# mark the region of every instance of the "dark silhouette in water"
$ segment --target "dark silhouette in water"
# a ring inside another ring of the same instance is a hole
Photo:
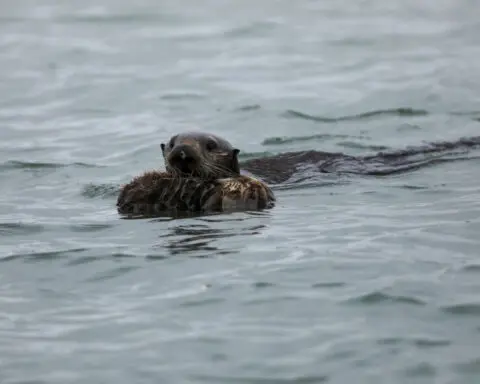
[[[276,184],[285,182],[293,176],[297,176],[308,169],[309,173],[343,173],[378,176],[383,176],[410,171],[438,163],[457,160],[466,158],[458,156],[460,151],[464,155],[473,149],[480,146],[480,136],[478,137],[463,138],[452,142],[437,142],[405,149],[381,152],[374,155],[362,156],[351,156],[340,153],[323,152],[314,150],[304,151],[288,152],[266,157],[252,159],[239,163],[242,169],[248,171],[261,178],[266,182]]]
[[[342,173],[377,176],[384,176],[410,171],[438,163],[475,158],[469,152],[480,145],[480,137],[463,138],[453,142],[439,142],[398,150],[380,152],[374,155],[362,156],[351,156],[340,153],[332,153],[313,150],[289,152],[248,160],[238,163],[237,157],[239,150],[232,147],[225,139],[207,133],[192,132],[174,136],[168,146],[162,145],[167,172],[157,171],[147,172],[123,186],[117,201],[117,206],[120,213],[152,214],[190,212],[224,211],[230,203],[238,209],[254,210],[272,207],[276,197],[266,183],[275,184],[290,183],[294,186],[297,181],[312,178],[323,173]],[[244,174],[247,172],[253,173],[253,177]],[[252,202],[252,204],[238,204],[243,202]]]
[[[167,144],[162,143],[161,147],[166,167],[166,172],[156,171],[147,172],[135,178],[129,183],[123,186],[117,200],[117,209],[120,214],[156,215],[165,213],[192,212],[214,212],[240,210],[255,210],[267,208],[273,206],[275,199],[274,195],[269,186],[259,180],[240,174],[238,159],[239,150],[233,147],[227,140],[211,134],[199,132],[185,132],[172,137]]]

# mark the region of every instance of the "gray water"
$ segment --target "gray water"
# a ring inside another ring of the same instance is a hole
[[[421,1],[219,1],[61,1],[4,0],[0,6],[0,383],[235,383],[258,384],[281,383],[480,383],[480,239],[480,177],[478,156],[465,161],[447,162],[384,178],[322,174],[317,186],[276,189],[278,205],[271,211],[170,220],[164,219],[123,220],[114,210],[118,186],[147,169],[163,167],[159,144],[178,131],[196,128],[223,135],[242,151],[244,158],[301,149],[315,149],[361,155],[439,140],[452,140],[480,133],[480,4],[469,0]]]

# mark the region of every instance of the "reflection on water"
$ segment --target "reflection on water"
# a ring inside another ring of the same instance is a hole
[[[268,217],[270,213],[246,212],[240,217],[229,218],[228,215],[223,214],[221,219],[216,219],[209,217],[202,217],[197,220],[206,222],[209,224],[180,224],[168,227],[163,234],[159,235],[161,242],[154,245],[153,248],[167,250],[169,255],[173,256],[177,255],[193,257],[213,257],[219,255],[227,255],[241,252],[241,248],[238,249],[232,248],[227,239],[234,237],[243,237],[247,243],[250,236],[260,235],[263,229],[268,227],[264,224],[250,224],[251,219],[259,216],[264,217]],[[230,222],[235,222],[236,224],[232,229],[228,224]],[[218,228],[213,227],[214,224],[222,226]],[[216,240],[224,240],[226,241],[220,242]]]

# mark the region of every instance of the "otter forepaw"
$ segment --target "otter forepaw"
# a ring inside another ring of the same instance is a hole
[[[222,182],[221,189],[221,206],[223,211],[242,210],[257,210],[274,207],[275,197],[271,189],[265,183],[253,178],[245,176],[226,179]]]

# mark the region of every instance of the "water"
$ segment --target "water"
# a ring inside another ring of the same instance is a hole
[[[480,262],[478,258],[480,219],[478,156],[468,155],[465,161],[446,162],[386,177],[321,174],[314,185],[276,189],[278,204],[272,211],[175,220],[121,220],[115,210],[117,187],[142,171],[163,165],[158,144],[180,130],[196,127],[222,135],[241,149],[243,158],[310,148],[361,155],[479,134],[479,5],[472,1],[286,1],[112,1],[62,2],[57,1],[2,1],[0,23],[0,258],[0,383],[303,383],[478,383],[480,379]]]

